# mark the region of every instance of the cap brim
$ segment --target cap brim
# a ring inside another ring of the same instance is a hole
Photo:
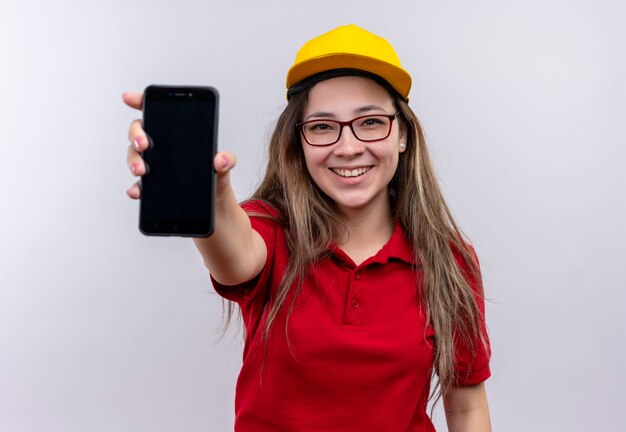
[[[293,66],[288,72],[286,83],[288,89],[304,79],[321,72],[336,69],[342,69],[346,68],[363,70],[379,76],[389,83],[401,96],[407,99],[410,91],[412,81],[410,75],[402,69],[388,63],[369,57],[352,54],[331,54],[312,58]]]

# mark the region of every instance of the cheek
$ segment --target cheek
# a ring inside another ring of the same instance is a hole
[[[384,168],[382,171],[383,181],[387,183],[391,182],[398,168],[399,164],[399,153],[395,152],[394,153],[390,153],[384,156]]]
[[[387,168],[394,171],[397,167],[399,160],[399,154],[397,150],[393,149],[389,149],[385,151],[376,154],[377,159]]]
[[[308,147],[303,147],[303,151],[307,168],[309,172],[313,175],[316,170],[324,169],[324,162],[327,156],[324,151],[320,148],[312,148]]]
[[[391,181],[397,170],[398,169],[399,159],[397,154],[395,154],[395,155],[391,157],[389,165],[388,180],[389,181]]]
[[[325,168],[324,163],[325,159],[324,152],[316,151],[321,149],[311,148],[307,149],[306,146],[303,150],[306,168],[312,180],[317,186],[323,190],[325,190],[324,186],[325,176],[324,178],[325,171],[324,173]]]

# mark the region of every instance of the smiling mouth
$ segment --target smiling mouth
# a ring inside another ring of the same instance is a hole
[[[372,167],[373,166],[369,166],[367,167],[361,167],[353,169],[349,169],[331,168],[332,171],[338,175],[342,177],[357,177],[362,175],[369,171]]]

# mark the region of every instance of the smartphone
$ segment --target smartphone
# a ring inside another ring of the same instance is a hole
[[[149,148],[142,153],[148,171],[141,178],[140,220],[139,227],[144,235],[157,236],[208,237],[214,230],[215,175],[213,160],[217,147],[218,108],[219,94],[213,87],[162,86],[151,85],[145,89],[143,101],[143,128],[148,136]]]

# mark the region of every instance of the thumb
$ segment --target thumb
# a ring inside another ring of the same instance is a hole
[[[224,151],[216,153],[214,160],[214,168],[217,174],[216,183],[216,191],[218,199],[225,196],[228,196],[233,193],[230,181],[230,170],[236,165],[236,158],[234,154],[229,152]]]
[[[216,153],[214,160],[214,166],[215,170],[219,177],[224,175],[230,171],[236,164],[236,158],[234,154],[230,152],[224,151]]]

